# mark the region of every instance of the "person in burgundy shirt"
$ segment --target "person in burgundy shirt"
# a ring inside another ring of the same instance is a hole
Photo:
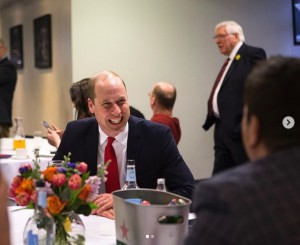
[[[180,123],[178,118],[172,116],[172,113],[176,98],[176,90],[175,86],[169,83],[165,82],[159,82],[154,85],[152,90],[149,95],[150,97],[150,105],[153,112],[153,117],[149,120],[168,126],[171,130],[177,145],[179,143],[181,136],[181,132]]]

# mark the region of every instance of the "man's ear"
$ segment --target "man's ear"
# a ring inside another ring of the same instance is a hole
[[[93,115],[94,113],[94,105],[91,99],[89,97],[87,101],[88,102],[88,106],[89,110]]]
[[[155,100],[155,96],[151,95],[150,98],[150,102],[151,106],[154,106],[156,102]]]
[[[249,128],[248,141],[249,146],[253,148],[254,147],[258,146],[261,142],[261,126],[259,120],[255,115],[251,115],[248,124]]]

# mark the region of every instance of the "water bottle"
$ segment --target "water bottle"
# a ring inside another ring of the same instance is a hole
[[[165,191],[167,191],[165,183],[165,179],[163,178],[158,178],[157,181],[157,186],[156,190],[163,191],[167,192]]]
[[[122,189],[122,190],[133,189],[137,189],[139,188],[136,181],[136,173],[135,164],[135,160],[127,160],[126,171],[126,175],[125,184]]]
[[[56,226],[53,218],[47,209],[47,194],[44,181],[36,181],[37,198],[37,202],[35,208],[34,214],[27,222],[24,230],[23,237],[24,245],[55,245],[55,230]]]

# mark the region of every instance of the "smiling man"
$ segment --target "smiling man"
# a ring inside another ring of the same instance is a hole
[[[129,106],[127,93],[125,83],[116,73],[109,71],[103,71],[91,78],[90,83],[90,90],[88,102],[90,112],[94,114],[95,118],[82,119],[70,122],[67,126],[62,138],[62,140],[54,159],[61,159],[71,151],[71,161],[83,161],[87,163],[91,175],[95,175],[97,171],[97,165],[107,160],[106,155],[106,149],[111,137],[113,140],[112,146],[115,153],[117,169],[113,176],[109,175],[115,170],[111,168],[114,161],[111,162],[108,168],[108,182],[101,186],[101,193],[95,201],[99,208],[93,213],[110,218],[114,218],[112,198],[110,192],[114,190],[117,182],[120,189],[125,183],[125,172],[127,159],[134,159],[136,164],[137,185],[142,188],[149,188],[156,189],[157,178],[165,178],[168,191],[190,198],[194,187],[194,178],[178,150],[170,129],[166,126],[143,119],[131,116]],[[109,186],[111,181],[114,187]]]

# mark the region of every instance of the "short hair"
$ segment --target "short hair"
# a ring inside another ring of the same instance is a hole
[[[222,26],[225,26],[225,28],[228,34],[232,34],[237,33],[240,41],[245,42],[245,38],[244,33],[242,28],[237,22],[229,20],[230,21],[223,21],[217,24],[215,28],[215,30]]]
[[[99,73],[98,73],[91,78],[90,77],[89,86],[89,93],[88,97],[94,102],[95,96],[95,84],[98,79],[103,80],[105,80],[111,76],[116,77],[117,77],[121,80],[126,90],[126,85],[122,78],[116,73],[112,71],[103,71]]]
[[[154,97],[155,97],[157,102],[162,108],[170,110],[173,109],[176,99],[176,89],[172,84],[173,90],[174,91],[170,92],[164,91],[160,85],[159,84],[155,86],[152,93]]]
[[[300,76],[300,59],[289,57],[275,56],[265,61],[260,61],[255,67],[246,79],[244,95],[244,103],[248,108],[248,113],[247,117],[249,121],[250,115],[255,115],[259,120],[261,127],[261,136],[269,151],[273,152],[297,145],[300,145],[300,112],[299,107],[300,101],[300,97],[299,93],[300,89],[300,84],[299,80]],[[295,124],[293,128],[289,129],[284,128],[282,122],[286,116],[291,116],[295,120]]]

